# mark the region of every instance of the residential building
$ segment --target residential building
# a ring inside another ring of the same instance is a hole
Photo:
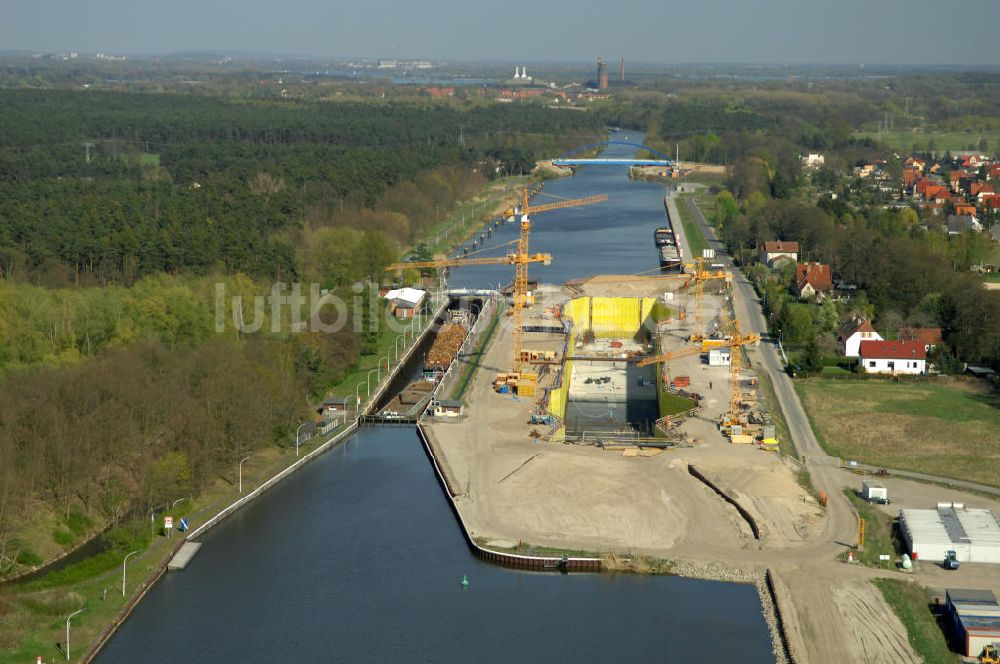
[[[869,340],[860,342],[859,349],[859,363],[864,373],[903,374],[926,374],[926,360],[927,354],[923,344],[917,341],[888,341]]]
[[[811,153],[802,157],[801,157],[804,167],[808,169],[819,169],[824,165],[825,161],[824,155],[816,153]]]
[[[965,215],[961,216],[955,215],[949,215],[947,223],[947,227],[949,235],[959,235],[971,231],[980,233],[983,229],[982,225],[974,215]]]
[[[833,287],[831,269],[829,265],[816,262],[797,263],[795,278],[794,289],[800,298],[812,297],[831,291]]]
[[[838,341],[840,342],[842,351],[846,357],[858,357],[860,345],[863,341],[879,341],[883,339],[867,319],[860,317],[856,317],[841,327],[838,336]]]
[[[761,260],[769,266],[773,266],[777,263],[784,260],[798,261],[799,246],[797,242],[771,241],[766,241],[764,245],[761,256]]]
[[[924,345],[925,351],[929,352],[942,343],[942,332],[941,328],[902,328],[899,333],[899,340],[904,341],[912,341],[919,342]]]

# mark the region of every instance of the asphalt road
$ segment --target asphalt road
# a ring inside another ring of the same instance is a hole
[[[795,447],[810,473],[815,488],[829,496],[829,517],[826,533],[828,538],[852,542],[856,532],[856,519],[853,509],[841,491],[842,481],[839,477],[840,460],[827,454],[822,448],[816,438],[790,378],[784,370],[784,365],[775,344],[764,341],[751,355],[756,355],[755,370],[768,374]],[[719,241],[698,207],[691,199],[687,198],[677,202],[687,206],[693,214],[707,241],[709,248],[715,249],[717,261],[723,263],[733,274],[734,309],[744,332],[751,332],[765,338],[768,332],[760,301],[748,279],[736,268],[723,243]]]

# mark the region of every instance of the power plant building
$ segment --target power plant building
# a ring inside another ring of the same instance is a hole
[[[597,64],[597,81],[599,90],[604,90],[608,89],[608,70],[607,63],[605,63],[598,57]]]

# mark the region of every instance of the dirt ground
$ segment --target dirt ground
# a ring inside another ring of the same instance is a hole
[[[808,662],[833,662],[867,664],[897,664],[901,662],[916,662],[920,660],[909,644],[905,629],[875,586],[866,578],[835,579],[828,575],[817,575],[812,567],[785,570],[777,574],[792,600],[791,607],[786,607],[785,623],[788,637],[796,651]]]
[[[791,468],[775,454],[728,442],[719,432],[714,419],[728,407],[728,367],[709,367],[702,358],[693,355],[670,362],[670,375],[690,375],[692,390],[703,395],[701,412],[682,424],[695,445],[648,457],[630,457],[593,447],[544,442],[529,435],[532,430],[545,434],[546,426],[526,424],[536,400],[494,393],[491,384],[494,369],[507,369],[511,350],[510,335],[497,334],[486,353],[484,367],[469,388],[467,414],[457,421],[428,426],[458,495],[455,501],[474,538],[500,548],[524,543],[576,551],[641,554],[699,565],[723,564],[772,570],[786,589],[787,626],[803,662],[887,662],[916,661],[902,626],[869,578],[897,572],[848,566],[835,558],[852,542],[853,532],[835,532],[825,512],[799,484]],[[964,498],[970,505],[984,503],[962,493],[889,477],[893,513],[902,506],[933,506],[934,501]],[[964,587],[1000,588],[1000,573],[982,564],[951,574],[926,564],[915,575],[923,583],[940,588],[959,580]],[[587,294],[646,295],[662,291],[662,282],[635,280],[625,285],[599,280],[583,286]],[[687,471],[691,463],[754,515],[762,531],[758,542],[737,510]],[[833,468],[824,470],[843,486],[860,487],[860,476]],[[675,342],[690,333],[689,323],[675,320],[664,328]],[[723,304],[706,296],[706,328]],[[529,314],[529,319],[553,303],[556,293],[547,290],[545,299]],[[524,337],[526,347],[557,344],[554,339]],[[685,294],[678,292],[678,305],[683,307]]]

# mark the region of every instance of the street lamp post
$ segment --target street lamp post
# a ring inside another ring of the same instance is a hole
[[[66,624],[66,649],[65,647],[66,660],[69,661],[70,659],[70,622],[72,618],[84,611],[84,609],[80,609],[72,613],[67,617]]]
[[[356,386],[356,390],[355,411],[356,419],[360,414],[360,408],[361,404],[360,397],[360,386],[367,383],[364,381],[359,381]],[[367,384],[366,387],[367,390]]]
[[[250,459],[250,456],[247,456],[240,461],[238,466],[239,484],[239,492],[242,493],[242,465],[245,461]]]
[[[126,589],[126,564],[129,557],[138,553],[138,550],[131,552],[127,554],[123,560],[122,583],[122,596],[125,597]]]
[[[296,456],[299,457],[300,438],[300,434],[301,428],[307,424],[307,422],[302,422],[297,429],[296,434]]]
[[[371,394],[370,378],[372,373],[377,373],[377,378],[376,387],[380,379],[380,364],[374,369],[369,370],[366,377],[366,381],[367,397],[370,398]]]

